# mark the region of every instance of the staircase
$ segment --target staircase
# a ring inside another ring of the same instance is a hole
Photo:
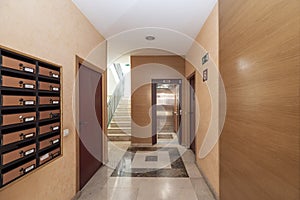
[[[130,141],[131,139],[131,100],[123,97],[120,101],[118,106],[116,110],[108,127],[108,139],[111,141]]]

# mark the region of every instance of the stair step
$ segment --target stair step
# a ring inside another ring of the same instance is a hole
[[[131,131],[131,127],[121,127],[123,128],[115,127],[110,127],[109,126],[108,131]]]
[[[121,128],[126,127],[130,127],[131,129],[131,122],[111,122],[110,125],[110,127],[115,128],[120,127]]]
[[[114,118],[111,120],[111,123],[131,123],[131,117],[126,118],[124,117],[120,119]]]
[[[119,121],[124,121],[121,119],[125,119],[123,120],[127,119],[128,122],[131,118],[131,116],[129,115],[115,115],[115,117],[114,115],[112,119],[117,119]]]
[[[129,115],[130,117],[131,113],[127,112],[121,112],[117,111],[113,114],[116,115]]]
[[[131,127],[124,127],[123,129],[123,126],[120,130],[120,128],[109,127],[111,128],[108,128],[108,135],[113,134],[117,134],[130,135],[131,133]]]
[[[114,134],[110,134],[112,135],[108,135],[109,142],[110,141],[131,141],[131,135],[126,135]]]

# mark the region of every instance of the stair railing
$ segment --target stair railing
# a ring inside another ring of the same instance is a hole
[[[115,65],[115,68],[118,74],[120,78],[120,81],[116,87],[116,88],[114,91],[114,92],[109,98],[107,106],[108,116],[108,121],[107,125],[108,127],[116,110],[121,99],[124,95],[124,86],[125,82],[121,67],[120,69],[120,66],[116,67],[118,65]],[[121,78],[120,76],[121,74],[122,76]]]

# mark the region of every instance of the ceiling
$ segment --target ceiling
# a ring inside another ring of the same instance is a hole
[[[135,50],[147,49],[159,49],[181,55],[185,55],[189,49],[204,23],[217,1],[218,0],[72,0],[75,4],[90,21],[95,27],[108,41],[108,51],[111,55],[112,59],[116,59],[117,57]],[[156,38],[154,41],[148,41],[144,38],[150,34]]]

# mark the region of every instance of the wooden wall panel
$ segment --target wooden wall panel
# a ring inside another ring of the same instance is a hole
[[[196,123],[199,127],[196,130],[196,162],[198,166],[201,170],[206,179],[214,193],[217,198],[219,195],[219,144],[217,143],[205,158],[200,159],[199,153],[204,141],[206,135],[209,134],[208,130],[212,123],[218,121],[218,119],[213,119],[212,114],[212,109],[217,109],[219,108],[213,107],[212,96],[211,97],[212,92],[218,93],[218,88],[213,87],[209,88],[207,82],[203,82],[202,73],[203,69],[208,68],[209,74],[208,82],[214,83],[213,85],[218,86],[218,81],[217,76],[212,76],[212,67],[217,67],[219,56],[219,45],[218,40],[219,36],[218,29],[218,5],[216,5],[207,19],[201,30],[198,35],[195,42],[197,45],[201,46],[203,55],[208,52],[211,60],[217,65],[213,66],[213,65],[207,66],[209,65],[202,66],[195,63],[192,64],[188,61],[201,60],[202,55],[198,55],[195,49],[191,48],[187,58],[186,65],[186,78],[195,71],[195,89],[196,95],[197,105],[199,109],[196,110]],[[218,128],[216,127],[214,134],[218,134],[217,132]]]
[[[287,1],[283,0],[254,0],[250,1],[234,0],[224,0],[219,2],[220,16],[220,69],[225,85],[227,97],[227,115],[220,142],[220,196],[222,200],[268,200],[280,200],[284,199],[293,200],[299,200],[299,187],[300,167],[299,163],[300,119],[299,115],[300,55],[300,37],[299,33],[300,19],[300,2],[296,0]]]

